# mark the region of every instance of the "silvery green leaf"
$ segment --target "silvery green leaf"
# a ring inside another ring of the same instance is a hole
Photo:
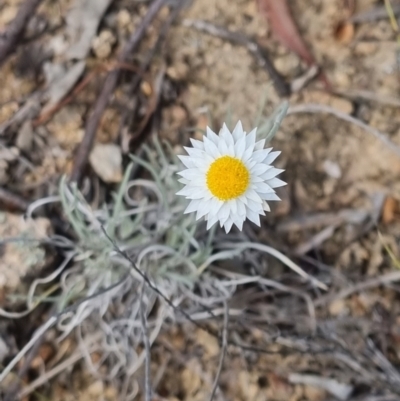
[[[266,139],[266,144],[272,140],[279,128],[281,123],[287,112],[289,104],[286,100],[272,113],[273,114],[263,121],[263,122],[258,128],[257,135],[258,133],[258,139]]]

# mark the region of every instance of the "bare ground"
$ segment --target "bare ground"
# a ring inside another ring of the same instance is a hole
[[[234,311],[229,320],[229,337],[248,347],[228,346],[215,399],[238,400],[294,400],[357,399],[400,399],[400,333],[397,259],[400,230],[400,158],[395,149],[400,143],[398,43],[388,18],[353,24],[354,32],[337,34],[337,25],[349,17],[342,1],[301,0],[291,3],[293,15],[303,37],[334,90],[328,91],[317,77],[288,98],[291,108],[272,144],[282,152],[277,165],[285,169],[284,178],[289,184],[280,193],[282,200],[264,220],[261,228],[248,227],[249,236],[286,253],[307,271],[328,283],[328,293],[309,287],[271,258],[260,256],[255,263],[234,261],[225,268],[232,271],[246,269],[289,286],[292,294],[258,284],[240,285],[229,306]],[[188,26],[187,20],[203,20],[252,37],[267,49],[275,67],[289,83],[304,74],[309,69],[297,55],[279,44],[255,1],[195,0],[178,15],[157,53],[149,56],[170,13],[165,6],[152,24],[141,45],[128,61],[136,70],[125,68],[97,130],[96,144],[119,144],[123,164],[114,161],[109,148],[85,170],[97,192],[88,195],[95,206],[110,198],[110,191],[120,180],[128,151],[137,153],[140,145],[154,131],[171,141],[177,151],[186,144],[193,128],[218,127],[227,119],[242,120],[246,129],[253,128],[263,98],[267,98],[262,115],[268,115],[283,100],[271,84],[271,78],[245,48]],[[0,125],[7,128],[0,132],[0,185],[28,202],[55,194],[60,175],[72,172],[77,146],[81,143],[91,109],[104,82],[105,72],[115,67],[116,56],[149,8],[142,2],[115,1],[108,7],[84,57],[85,72],[60,99],[35,101],[34,96],[48,86],[59,65],[68,70],[77,60],[65,54],[71,42],[71,24],[64,19],[73,1],[43,1],[16,51],[1,68]],[[152,379],[157,398],[172,400],[208,400],[222,351],[220,341],[187,322],[167,325],[152,348]],[[112,380],[102,380],[112,367],[106,361],[94,375],[81,360],[70,360],[65,369],[30,395],[28,399],[81,400],[124,399],[123,390]],[[34,277],[49,271],[56,256],[51,248],[35,255],[34,261],[10,246],[4,250],[0,274],[0,298],[9,309],[18,310],[20,304],[7,300],[10,294],[25,294]],[[56,333],[50,331],[18,385],[22,389],[73,355],[78,345],[73,335],[56,344]],[[0,321],[0,337],[6,344],[5,364],[26,344],[39,322],[44,322],[50,311],[41,306],[28,321],[27,326],[5,318]],[[12,237],[27,230],[8,215],[21,207],[3,201],[1,238]],[[52,223],[49,232],[63,233],[65,223],[58,208],[50,208],[39,214]],[[0,6],[0,27],[12,21],[21,1],[7,0]],[[353,16],[383,5],[374,0],[357,0]],[[392,141],[389,145],[359,126],[342,118],[353,117]],[[301,287],[315,309],[315,317],[296,291]],[[212,328],[222,331],[223,313],[220,318],[205,322]],[[25,267],[12,276],[4,270],[16,265]],[[137,374],[138,390],[143,390],[144,371]],[[10,391],[16,372],[3,387],[4,394]],[[148,57],[150,67],[134,75]],[[30,112],[21,119],[15,113],[26,107]],[[315,111],[310,103],[330,107]],[[90,356],[95,362],[101,359],[100,351]],[[131,94],[133,80],[141,78]]]

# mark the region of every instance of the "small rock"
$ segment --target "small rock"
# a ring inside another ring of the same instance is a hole
[[[93,39],[92,44],[92,49],[98,59],[105,59],[109,57],[112,51],[112,46],[116,43],[116,39],[113,33],[109,30],[103,30],[97,37]]]
[[[185,393],[188,399],[192,398],[195,393],[201,388],[202,384],[201,379],[199,373],[201,369],[198,361],[192,359],[187,362],[187,366],[184,369],[181,374],[182,385]]]
[[[19,107],[18,103],[16,102],[7,102],[7,103],[1,106],[0,109],[0,124],[5,122],[10,119],[13,114],[18,111]]]
[[[14,147],[6,148],[5,146],[4,148],[0,148],[0,160],[7,161],[5,162],[10,162],[14,161],[18,158],[19,154],[20,153],[18,148]]]
[[[131,24],[132,26],[132,19],[130,14],[127,9],[123,9],[119,11],[117,15],[117,24],[119,29],[124,30],[129,30]]]
[[[198,330],[196,336],[197,342],[203,346],[205,352],[205,356],[208,358],[212,358],[218,356],[220,352],[220,348],[217,339],[209,334],[203,330]]]
[[[378,47],[378,44],[373,42],[360,42],[355,45],[354,52],[355,55],[366,56],[370,55],[376,52]]]
[[[49,343],[45,343],[40,346],[38,354],[32,361],[30,367],[33,369],[38,369],[45,365],[50,359],[54,356],[55,352],[54,348]]]
[[[0,14],[0,26],[4,27],[10,23],[14,19],[17,14],[18,10],[18,5],[16,4],[7,4],[9,5],[4,5]]]
[[[0,268],[0,288],[6,287],[10,290],[16,289],[22,279],[26,274],[34,269],[39,269],[45,264],[45,252],[42,247],[33,241],[26,242],[22,241],[17,241],[4,244],[1,249]],[[50,229],[50,221],[44,218],[25,220],[23,216],[9,213],[0,213],[0,238],[5,239],[15,237],[21,238],[26,237],[32,239],[41,239],[48,236]]]
[[[87,389],[87,395],[94,397],[101,396],[103,393],[104,389],[104,385],[102,381],[98,380],[90,385]]]
[[[141,90],[144,95],[148,97],[150,97],[152,95],[153,91],[151,84],[147,81],[143,81],[141,84]]]
[[[300,66],[300,60],[298,56],[293,53],[289,53],[277,58],[274,62],[274,64],[277,70],[282,74],[286,76],[290,76],[293,75]]]
[[[176,80],[182,80],[186,79],[190,70],[188,64],[182,61],[177,61],[171,66],[167,69],[167,74],[171,79]]]
[[[114,144],[96,144],[89,157],[90,164],[96,173],[104,182],[109,183],[119,183],[122,179],[122,157],[121,148]]]
[[[323,164],[323,167],[327,175],[331,177],[332,178],[338,179],[341,177],[342,173],[341,169],[338,163],[329,160],[325,160]]]
[[[19,131],[17,137],[16,142],[16,146],[21,150],[26,152],[30,150],[32,146],[33,138],[33,131],[32,124],[30,120],[27,120],[22,126]]]
[[[342,299],[337,299],[330,303],[329,307],[329,311],[332,316],[337,316],[344,315],[347,313],[348,309],[346,305],[346,302]]]

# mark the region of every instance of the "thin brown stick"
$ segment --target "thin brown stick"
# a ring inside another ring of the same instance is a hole
[[[0,188],[0,204],[8,209],[10,209],[14,211],[26,211],[29,205],[29,202],[28,202],[24,199],[18,195],[15,194],[3,188]]]
[[[0,68],[10,54],[16,49],[18,40],[20,39],[29,20],[35,12],[35,11],[42,1],[43,0],[26,0],[21,5],[14,20],[10,23],[6,30],[0,35]]]
[[[381,285],[387,285],[393,282],[400,281],[400,271],[394,271],[384,275],[369,279],[363,282],[357,284],[353,286],[342,290],[337,293],[322,297],[315,301],[315,306],[321,306],[326,304],[334,300],[346,298],[351,295],[355,293],[365,291],[377,287]]]
[[[198,30],[223,39],[235,44],[243,46],[254,56],[260,66],[264,68],[268,73],[279,96],[284,97],[289,96],[291,91],[290,85],[287,83],[276,69],[270,59],[266,49],[262,47],[257,43],[245,35],[239,32],[233,32],[225,28],[213,24],[207,21],[199,20],[185,20],[184,25],[188,27],[192,27]]]
[[[89,73],[82,80],[73,90],[70,95],[66,97],[56,104],[49,109],[39,115],[33,122],[33,127],[36,127],[45,123],[57,112],[72,101],[92,80],[95,76],[103,72],[110,72],[116,69],[123,69],[135,72],[137,74],[143,77],[143,75],[139,69],[132,65],[125,63],[119,63],[115,64],[107,65],[102,65]]]
[[[104,85],[86,124],[84,137],[78,148],[71,175],[71,181],[80,181],[82,174],[87,162],[88,157],[94,142],[97,129],[104,111],[108,104],[111,96],[117,84],[120,73],[119,69],[108,72]],[[165,4],[166,0],[155,0],[150,6],[148,11],[138,28],[132,35],[118,58],[118,63],[125,63],[130,55],[136,48],[144,35],[147,28],[153,20],[163,5]]]

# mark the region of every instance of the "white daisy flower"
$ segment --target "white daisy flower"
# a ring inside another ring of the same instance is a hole
[[[207,135],[203,137],[203,141],[191,139],[193,148],[185,147],[189,156],[178,156],[187,168],[177,174],[183,177],[178,180],[186,186],[176,194],[191,200],[184,213],[197,212],[196,220],[204,217],[207,222],[207,229],[211,228],[218,220],[228,234],[234,223],[241,231],[246,217],[260,227],[260,215],[265,215],[264,211],[270,211],[267,201],[276,201],[280,200],[273,189],[287,184],[275,177],[285,170],[274,168],[271,164],[281,152],[271,152],[272,148],[264,149],[265,140],[256,141],[256,128],[247,135],[239,121],[231,134],[225,123],[217,136],[211,129],[207,127]]]

